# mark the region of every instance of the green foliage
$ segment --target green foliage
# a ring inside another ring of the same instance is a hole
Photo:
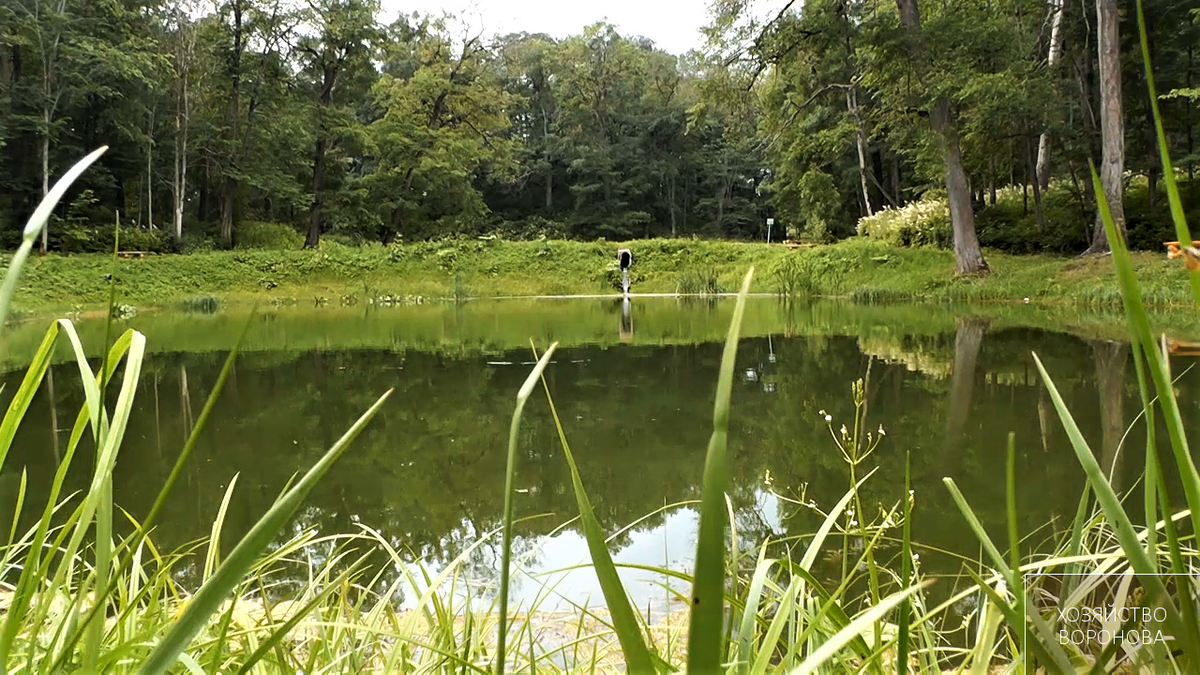
[[[0,88],[0,246],[19,246],[18,228],[53,178],[98,137],[112,145],[108,155],[49,224],[49,250],[66,253],[107,251],[118,214],[139,251],[226,249],[261,222],[282,223],[316,239],[332,235],[359,242],[421,241],[450,235],[623,240],[694,236],[762,241],[767,217],[777,218],[777,231],[823,242],[851,236],[859,216],[919,200],[944,183],[945,155],[928,123],[934,102],[949,100],[984,244],[1010,251],[1077,252],[1097,208],[1081,177],[1100,140],[1091,104],[1095,74],[1070,66],[1095,60],[1088,13],[1066,11],[1059,27],[1065,50],[1052,66],[1047,60],[1050,25],[1043,2],[921,7],[924,57],[915,56],[892,5],[812,0],[801,11],[751,18],[746,3],[722,0],[710,7],[712,53],[669,54],[606,23],[580,27],[566,38],[518,32],[489,41],[455,32],[455,19],[408,13],[389,25],[375,0],[331,0],[278,8],[263,0],[239,0],[196,13],[78,0],[32,0],[0,8],[0,44],[6,45]],[[1151,50],[1158,61],[1165,148],[1177,156],[1181,175],[1193,176],[1198,158],[1194,44],[1200,39],[1200,23],[1186,1],[1166,0],[1151,7]],[[1161,183],[1156,137],[1137,59],[1122,60],[1131,245],[1150,248],[1168,226],[1165,204],[1139,201],[1139,181]],[[1040,230],[1024,200],[983,208],[984,194],[1030,183],[1043,138],[1050,182]],[[1133,36],[1131,15],[1121,31]]]
[[[982,246],[1017,254],[1046,253],[1070,253],[1087,247],[1092,227],[1088,219],[1089,208],[1069,181],[1054,181],[1042,193],[1043,226],[1037,223],[1033,193],[1028,187],[1010,186],[997,190],[995,204],[982,209],[977,216],[977,235]],[[929,192],[921,201],[911,203],[900,209],[886,209],[870,217],[860,219],[859,233],[899,246],[931,245],[946,248],[953,242],[944,197]],[[1167,188],[1160,182],[1153,206],[1146,177],[1133,177],[1125,193],[1126,224],[1132,249],[1160,251],[1163,242],[1175,238],[1171,214],[1163,203],[1167,196]],[[1190,181],[1181,175],[1180,192],[1182,208],[1189,214],[1200,214],[1200,181]]]
[[[243,222],[237,233],[237,249],[256,249],[281,251],[301,249],[304,243],[304,238],[291,226],[279,223],[253,222]]]

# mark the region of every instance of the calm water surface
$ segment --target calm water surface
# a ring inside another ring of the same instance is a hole
[[[698,498],[722,344],[734,301],[687,303],[671,299],[636,299],[626,310],[618,300],[505,301],[389,308],[269,309],[253,319],[246,347],[154,536],[159,548],[171,549],[208,536],[229,482],[238,476],[222,538],[231,548],[297,472],[304,472],[383,391],[396,388],[389,402],[312,494],[286,536],[308,526],[326,534],[375,527],[413,559],[438,567],[501,523],[507,438],[515,396],[533,361],[528,341],[561,343],[546,376],[601,525],[616,536],[611,545],[617,561],[689,569],[697,518],[691,506],[662,507]],[[941,481],[953,478],[993,536],[1003,540],[1006,434],[1016,433],[1020,527],[1032,548],[1068,526],[1084,484],[1083,474],[1038,379],[1031,352],[1042,358],[1089,442],[1121,490],[1136,490],[1145,451],[1140,426],[1117,453],[1118,442],[1140,406],[1128,346],[1056,327],[1034,312],[1015,318],[933,307],[873,308],[831,304],[793,305],[755,298],[749,305],[737,362],[730,436],[736,526],[743,545],[812,532],[828,509],[848,488],[849,472],[820,410],[830,414],[833,433],[853,420],[852,381],[866,382],[866,428],[887,433],[865,467],[879,469],[863,488],[864,503],[892,506],[902,497],[906,456],[910,459],[916,502],[913,531],[926,573],[955,574],[963,557],[977,560],[980,549]],[[115,502],[138,518],[148,513],[247,316],[140,315],[121,325],[145,332],[150,350],[114,477]],[[539,389],[529,404],[521,431],[517,511],[522,518],[516,548],[530,574],[565,569],[587,559],[583,538],[567,521],[577,513],[569,475],[543,393]],[[64,350],[48,384],[38,394],[0,476],[0,506],[9,520],[22,469],[27,470],[31,503],[46,493],[83,396]],[[546,581],[571,602],[601,601],[592,571],[585,569],[541,577],[518,576],[517,600],[529,601]],[[1185,423],[1194,425],[1200,390],[1188,357],[1173,362]],[[3,395],[5,405],[20,381],[20,350],[31,351],[45,325],[16,330]],[[470,554],[467,573],[482,585],[493,579],[499,553],[499,538]],[[628,572],[631,595],[642,608],[666,594],[649,575]],[[96,354],[103,335],[101,323],[83,321],[79,331]],[[84,489],[91,460],[77,460],[67,488]],[[818,567],[828,579],[838,575],[837,545]]]

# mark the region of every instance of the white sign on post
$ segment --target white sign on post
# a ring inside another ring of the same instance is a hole
[[[771,229],[774,223],[774,218],[767,218],[767,227],[768,225],[767,234],[767,243],[771,242],[770,241],[770,237]]]

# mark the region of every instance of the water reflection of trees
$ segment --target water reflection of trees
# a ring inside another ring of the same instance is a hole
[[[361,522],[382,531],[397,549],[431,561],[451,561],[481,533],[497,526],[502,509],[505,454],[513,399],[527,373],[527,350],[486,357],[382,351],[257,352],[243,356],[162,519],[156,543],[168,549],[207,535],[228,481],[238,473],[238,485],[223,537],[238,540],[271,504],[295,472],[304,471],[385,388],[397,388],[388,404],[310,496],[301,523],[323,532],[353,532]],[[872,458],[881,469],[865,487],[863,504],[889,506],[901,497],[905,452],[910,452],[918,502],[914,536],[920,541],[973,555],[976,547],[940,480],[951,475],[970,498],[986,527],[999,537],[1004,532],[1003,483],[1006,434],[1018,432],[1021,531],[1042,525],[1056,514],[1073,512],[1083,477],[1068,446],[1043,440],[1040,380],[1030,373],[1032,349],[1043,359],[1081,426],[1097,448],[1109,448],[1123,399],[1131,396],[1121,359],[1065,335],[985,328],[968,320],[958,325],[958,334],[903,338],[873,330],[866,337],[923,349],[924,358],[954,363],[950,378],[927,375],[888,357],[873,360],[867,394],[869,430],[882,423],[889,436]],[[546,375],[601,526],[610,534],[668,502],[696,498],[708,436],[721,345],[564,349]],[[730,444],[734,477],[731,493],[741,538],[751,544],[775,533],[755,505],[768,469],[781,492],[807,483],[807,497],[829,508],[847,488],[847,471],[817,410],[825,409],[839,423],[853,420],[850,382],[864,375],[870,359],[853,336],[746,339],[739,349],[739,372],[757,374],[739,379],[733,398]],[[147,512],[220,368],[224,354],[154,355],[146,369],[114,479],[116,501],[139,517]],[[547,405],[539,393],[527,408],[518,473],[517,517],[545,515],[520,524],[519,533],[528,547],[575,514],[576,504]],[[54,467],[47,443],[51,409],[44,398],[31,409],[1,481],[28,465],[31,496],[49,483]],[[494,567],[493,552],[483,546],[468,560],[469,576],[483,580]],[[820,515],[804,509],[782,524],[788,534],[812,532]],[[81,393],[60,382],[54,394],[60,412],[79,409]],[[82,488],[87,468],[81,461],[69,485]],[[643,530],[663,523],[661,513],[638,525]],[[955,452],[944,452],[946,438],[956,438]],[[625,533],[612,543],[620,549],[632,533]]]

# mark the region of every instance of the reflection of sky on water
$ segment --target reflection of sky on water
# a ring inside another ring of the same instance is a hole
[[[514,572],[510,586],[510,606],[517,612],[534,606],[540,611],[568,610],[575,606],[597,608],[606,605],[595,571],[590,565],[590,556],[584,535],[573,529],[565,529],[555,534],[541,537],[535,542],[514,538]],[[678,507],[668,512],[661,524],[647,529],[631,531],[627,544],[618,550],[609,549],[625,589],[635,608],[643,613],[649,609],[651,620],[667,611],[676,601],[664,585],[685,596],[690,587],[684,581],[647,570],[624,568],[620,565],[651,566],[689,574],[692,570],[698,524],[698,513],[693,507]],[[756,491],[756,513],[772,532],[782,533],[779,499],[771,492]],[[490,602],[494,596],[500,550],[500,536],[495,536],[493,573],[485,578],[471,579],[473,592]],[[445,564],[426,561],[425,568],[432,578],[445,569]],[[402,607],[410,608],[418,594],[406,592]],[[530,548],[522,555],[515,554],[523,544]]]

